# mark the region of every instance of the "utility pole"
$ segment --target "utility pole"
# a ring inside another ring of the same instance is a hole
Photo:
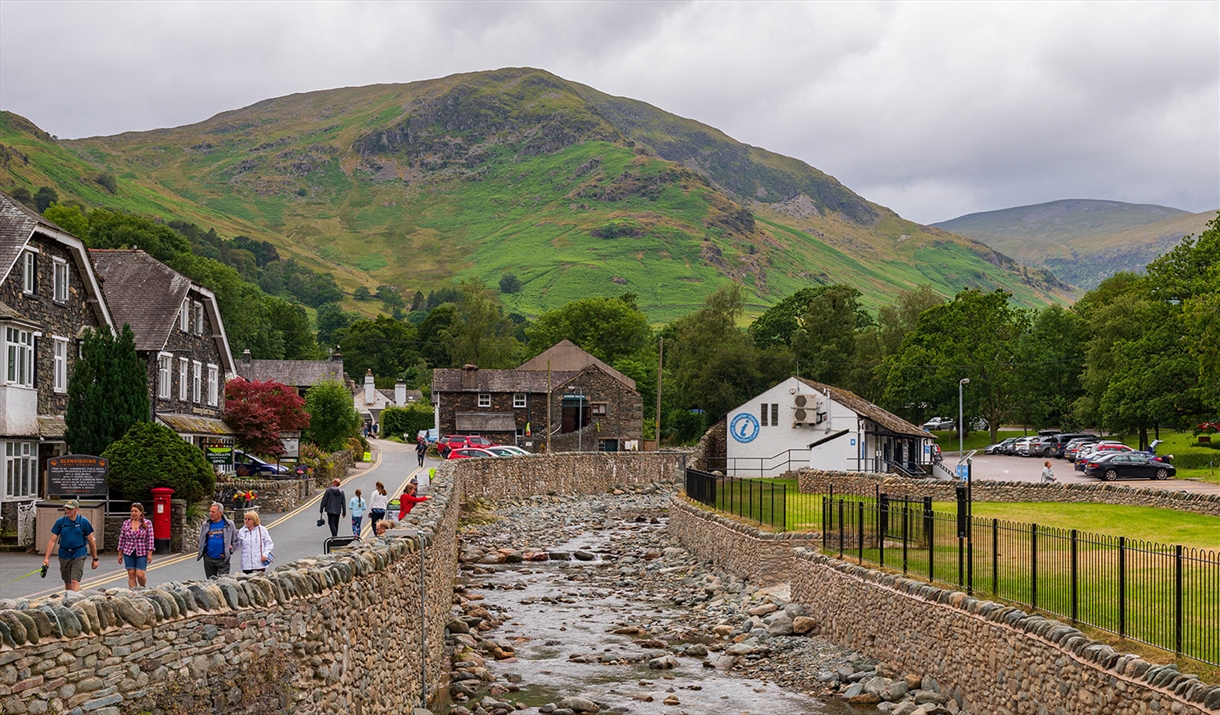
[[[551,373],[551,363],[549,359],[547,362],[547,403],[546,414],[547,416],[545,429],[546,437],[546,453],[551,455],[551,435],[552,431],[551,427],[552,417],[552,396]]]
[[[654,433],[657,451],[659,451],[660,447],[661,433],[661,401],[664,344],[664,339],[662,335],[660,338],[658,362],[657,387]]]

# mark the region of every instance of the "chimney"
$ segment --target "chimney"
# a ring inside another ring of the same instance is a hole
[[[342,363],[342,354],[337,350],[336,350],[329,355],[329,361],[333,362],[337,362]]]
[[[252,362],[252,356],[250,351],[248,348],[243,350],[242,357],[241,359],[243,366],[247,367],[251,366]]]
[[[370,368],[366,373],[364,380],[364,392],[366,405],[370,405],[374,404],[374,396],[375,392],[374,377]]]
[[[462,390],[478,390],[478,369],[477,365],[471,364],[466,364],[461,368],[462,372]]]
[[[394,390],[394,401],[396,406],[402,407],[406,405],[407,399],[407,391],[405,383],[401,379],[395,383]]]

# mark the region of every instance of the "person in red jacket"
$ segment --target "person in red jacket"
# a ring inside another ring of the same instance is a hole
[[[419,486],[414,482],[410,482],[400,497],[400,509],[398,517],[400,521],[411,511],[415,504],[428,500],[431,497],[423,496],[416,496],[416,492]]]

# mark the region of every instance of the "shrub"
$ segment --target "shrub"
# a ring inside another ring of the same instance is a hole
[[[432,428],[435,423],[433,410],[430,405],[415,403],[404,407],[393,407],[384,409],[380,417],[380,436],[385,437],[392,435],[399,436],[406,434],[405,441],[413,442],[418,431]]]
[[[132,426],[124,436],[110,445],[101,455],[110,461],[107,482],[120,499],[147,502],[151,500],[151,489],[155,487],[168,487],[175,490],[174,497],[194,502],[211,495],[215,486],[215,472],[199,448],[186,442],[167,426],[143,421]]]
[[[313,385],[306,394],[306,410],[310,416],[309,428],[305,433],[305,438],[315,444],[321,449],[328,452],[344,448],[348,439],[359,434],[363,421],[360,415],[355,410],[352,396],[344,385],[337,381],[326,381]]]

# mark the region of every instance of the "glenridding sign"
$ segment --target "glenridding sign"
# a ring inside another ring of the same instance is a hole
[[[102,497],[108,494],[106,479],[108,468],[108,460],[99,456],[85,455],[67,455],[49,459],[47,464],[48,494],[51,498],[64,496],[81,497]]]

